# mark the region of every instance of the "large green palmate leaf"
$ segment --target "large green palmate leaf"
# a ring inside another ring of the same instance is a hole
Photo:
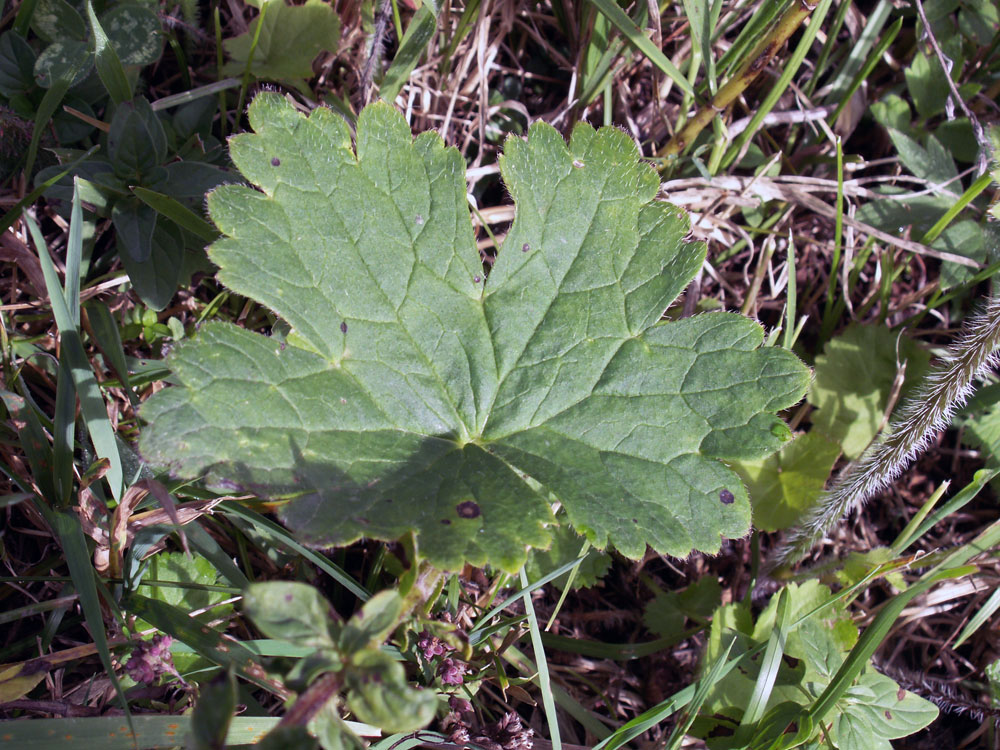
[[[261,94],[249,109],[253,132],[230,139],[232,161],[259,191],[238,184],[219,187],[208,198],[210,214],[224,236],[209,249],[225,285],[268,306],[291,326],[285,342],[219,323],[207,325],[169,359],[180,387],[165,389],[147,401],[141,450],[147,459],[181,477],[202,477],[213,487],[287,500],[279,514],[305,541],[319,545],[345,544],[363,536],[390,540],[415,529],[424,558],[451,570],[467,561],[515,570],[524,562],[527,547],[547,545],[552,495],[563,505],[569,522],[598,548],[610,545],[633,559],[650,547],[674,555],[719,548],[721,538],[745,534],[751,510],[739,478],[718,459],[750,458],[770,453],[791,436],[775,412],[798,401],[807,385],[808,371],[789,351],[762,347],[762,328],[744,317],[720,312],[672,322],[657,322],[703,262],[704,247],[683,241],[689,226],[681,210],[654,200],[659,182],[626,135],[613,128],[576,127],[569,146],[552,127],[536,123],[525,140],[509,139],[500,166],[517,215],[487,279],[476,247],[466,199],[463,159],[431,132],[413,138],[403,118],[384,102],[365,109],[358,121],[355,152],[345,121],[325,108],[304,117],[275,94]]]

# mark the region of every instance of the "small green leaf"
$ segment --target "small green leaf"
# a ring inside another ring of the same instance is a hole
[[[375,595],[345,624],[339,639],[339,646],[346,655],[371,647],[380,645],[398,625],[403,609],[403,600],[396,591],[386,590]]]
[[[123,66],[143,66],[155,63],[161,55],[163,43],[160,20],[152,10],[136,5],[126,3],[115,6],[101,16],[100,24]]]
[[[946,101],[950,94],[950,90],[944,72],[937,60],[927,56],[922,50],[918,50],[910,66],[905,69],[904,73],[908,89],[912,97],[919,115],[925,120],[944,111]],[[957,71],[962,69],[961,63],[956,61]],[[950,59],[955,60],[955,56]]]
[[[328,701],[309,723],[308,727],[310,732],[315,735],[323,750],[363,750],[366,746],[347,726],[337,713],[337,701]]]
[[[34,87],[34,67],[36,59],[36,53],[22,36],[13,31],[5,31],[0,36],[0,94],[9,99],[17,95],[26,93]]]
[[[986,666],[985,673],[989,682],[989,688],[992,706],[996,708],[1000,708],[1000,658]]]
[[[858,681],[837,704],[836,717],[831,728],[831,736],[838,748],[865,750],[869,748],[891,748],[890,740],[904,737],[914,734],[927,726],[937,718],[939,710],[933,703],[903,689],[892,679],[869,668],[860,677]]]
[[[336,634],[339,630],[339,618],[325,598],[313,587],[300,582],[272,582],[251,584],[244,593],[243,610],[261,632],[268,637],[289,641],[300,645],[321,648],[333,648],[336,644]]]
[[[191,717],[191,729],[186,738],[186,750],[223,750],[226,746],[226,740],[231,722],[236,708],[237,686],[233,670],[226,670],[211,681],[200,686],[198,699]]]
[[[31,29],[43,40],[49,43],[68,40],[85,41],[87,37],[87,29],[85,21],[74,7],[64,0],[37,0],[30,22]]]
[[[715,313],[672,322],[657,322],[703,262],[705,247],[685,242],[688,220],[679,209],[655,200],[659,182],[629,138],[620,130],[577,125],[569,145],[551,126],[534,124],[526,140],[508,139],[500,167],[517,206],[515,220],[488,278],[476,249],[467,204],[463,158],[431,132],[414,139],[400,114],[384,103],[372,104],[358,119],[356,152],[346,122],[322,107],[305,118],[276,94],[261,94],[248,111],[255,131],[230,139],[232,160],[257,187],[224,184],[209,196],[210,214],[224,236],[209,249],[225,285],[270,307],[293,328],[284,343],[224,324],[210,324],[175,350],[170,363],[182,387],[162,390],[144,404],[143,455],[179,476],[205,477],[212,486],[244,489],[284,501],[280,515],[309,544],[345,544],[362,536],[393,540],[415,529],[421,555],[440,568],[457,569],[466,561],[518,570],[529,546],[547,546],[551,493],[563,504],[569,522],[594,545],[639,559],[648,546],[671,555],[719,548],[721,538],[745,534],[751,510],[741,481],[719,459],[753,458],[776,450],[788,433],[775,413],[799,400],[809,372],[789,351],[762,345],[762,327],[738,314]]]
[[[157,222],[157,214],[151,207],[136,199],[116,201],[112,209],[112,218],[116,233],[120,254],[138,263],[146,262],[152,253],[152,238]]]
[[[646,606],[643,616],[643,622],[650,631],[665,637],[675,636],[682,631],[685,617],[689,617],[700,623],[706,623],[720,604],[722,596],[722,588],[714,576],[703,576],[681,591],[657,591],[655,596]]]
[[[404,732],[415,731],[427,725],[434,716],[438,702],[433,690],[418,690],[407,683],[403,665],[382,651],[368,650],[357,654],[350,669],[345,673],[348,690],[347,702],[352,712],[361,722],[377,726],[386,732]]]
[[[120,257],[135,290],[145,304],[157,311],[165,309],[175,293],[183,271],[184,248],[182,233],[171,221],[157,221],[150,240],[150,248],[148,257],[141,261],[137,261],[122,242],[119,234],[117,243]]]
[[[316,750],[318,746],[317,740],[308,734],[306,727],[297,725],[277,726],[269,732],[254,745],[255,750]]]
[[[888,132],[899,154],[900,160],[913,175],[927,180],[933,183],[952,183],[948,186],[952,191],[961,192],[961,185],[954,182],[958,175],[958,171],[951,156],[932,133],[926,136],[926,148],[902,132],[889,127]]]
[[[754,510],[754,525],[759,529],[771,532],[791,527],[807,509],[811,508],[823,490],[835,462],[841,451],[839,444],[817,431],[811,431],[784,445],[779,452],[761,460],[744,462],[733,462],[732,466],[740,475],[747,487]]]
[[[577,559],[580,555],[586,540],[565,523],[561,523],[551,530],[552,541],[548,550],[533,550],[528,558],[526,569],[529,580],[536,581],[569,562]],[[572,581],[572,588],[576,589],[594,586],[611,567],[611,556],[591,549],[578,567]],[[564,589],[570,576],[568,572],[550,582],[557,588]]]
[[[340,33],[340,20],[332,6],[322,0],[307,0],[304,5],[287,5],[284,0],[271,0],[264,15],[264,24],[254,51],[250,72],[259,78],[275,80],[304,79],[312,78],[312,61],[323,51],[334,51],[338,48]],[[231,60],[223,68],[222,75],[238,75],[244,72],[259,20],[258,16],[244,34],[224,41],[223,45]]]
[[[57,81],[64,80],[71,86],[78,84],[88,75],[94,63],[88,42],[66,39],[55,41],[43,50],[34,63],[34,78],[38,85],[44,88],[50,88]]]
[[[121,176],[130,176],[134,182],[141,181],[141,177],[148,174],[165,160],[167,152],[167,139],[162,125],[147,101],[141,96],[133,100],[123,102],[116,107],[108,132],[108,153],[116,173]]]
[[[174,553],[162,552],[149,559],[143,578],[163,583],[168,585],[143,584],[136,587],[136,592],[153,600],[161,601],[188,612],[211,607],[211,611],[194,620],[206,622],[223,616],[232,610],[232,605],[217,606],[230,595],[207,588],[217,583],[218,573],[212,563],[204,557],[180,552]],[[182,586],[169,586],[170,581],[188,585]],[[141,625],[138,629],[146,629],[149,625]]]
[[[824,346],[824,353],[816,358],[815,379],[808,393],[808,401],[818,409],[813,415],[813,428],[839,443],[848,459],[857,458],[875,435],[884,418],[884,412],[897,371],[897,341],[899,361],[907,360],[906,384],[913,384],[929,363],[929,355],[910,339],[882,326],[852,326]]]

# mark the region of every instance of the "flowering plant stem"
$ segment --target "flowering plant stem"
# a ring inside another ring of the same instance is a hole
[[[1000,297],[991,297],[981,313],[971,317],[963,332],[910,396],[904,401],[883,435],[865,451],[859,459],[845,468],[800,525],[792,533],[773,561],[774,565],[793,563],[805,555],[839,519],[860,506],[894,481],[916,456],[924,450],[932,438],[948,425],[952,417],[974,391],[974,382],[995,366],[1000,354]]]

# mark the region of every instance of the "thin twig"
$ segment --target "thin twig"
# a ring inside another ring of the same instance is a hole
[[[945,56],[936,39],[929,23],[921,0],[914,0],[923,26],[923,34],[932,47],[941,66],[951,94],[951,99],[957,103],[971,123],[979,148],[977,163],[977,176],[985,173],[992,158],[992,146],[976,116],[970,111],[959,92],[951,75],[951,69],[954,63]],[[949,119],[953,119],[953,113],[949,113]]]

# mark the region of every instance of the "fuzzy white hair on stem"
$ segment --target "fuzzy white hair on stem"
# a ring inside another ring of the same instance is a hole
[[[975,389],[975,382],[996,366],[1000,355],[1000,297],[989,298],[982,311],[972,316],[957,339],[901,405],[885,432],[857,460],[844,468],[799,526],[793,530],[772,561],[772,566],[791,564],[800,559],[842,518],[861,506],[896,480],[906,467],[923,451],[937,434],[948,426],[956,410],[963,406]]]

